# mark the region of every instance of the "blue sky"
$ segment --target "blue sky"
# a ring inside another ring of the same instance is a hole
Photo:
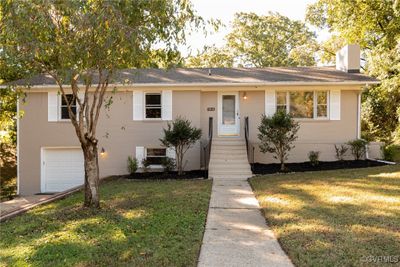
[[[188,55],[191,50],[193,54],[196,54],[197,50],[202,50],[204,45],[211,45],[222,46],[224,43],[224,36],[230,32],[230,23],[233,19],[235,13],[240,12],[253,12],[262,15],[267,14],[268,11],[277,12],[290,18],[304,21],[307,5],[314,3],[317,0],[192,0],[194,7],[197,11],[204,19],[220,19],[226,26],[217,33],[206,37],[201,33],[195,33],[187,39],[187,46],[181,48],[181,51],[184,56]],[[311,28],[317,33],[319,41],[326,40],[329,36],[329,32]]]

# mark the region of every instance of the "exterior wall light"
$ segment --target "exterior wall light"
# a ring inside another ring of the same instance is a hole
[[[248,93],[244,92],[243,97],[244,100],[247,100],[247,94]]]
[[[100,155],[103,156],[105,155],[105,150],[103,146],[101,149]]]

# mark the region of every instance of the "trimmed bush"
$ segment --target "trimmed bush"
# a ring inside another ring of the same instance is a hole
[[[363,139],[356,139],[351,141],[350,140],[347,144],[350,146],[350,150],[355,160],[359,160],[365,157],[366,153],[366,144],[367,146],[369,142]]]
[[[258,138],[261,142],[260,146],[260,151],[263,153],[269,152],[274,154],[274,158],[279,160],[281,164],[281,171],[285,171],[285,162],[288,158],[289,152],[295,146],[291,144],[297,139],[297,133],[299,129],[299,125],[290,115],[283,111],[277,111],[272,117],[268,117],[265,115],[262,116],[261,124],[258,128],[259,131]]]
[[[343,144],[339,146],[335,145],[334,144],[335,152],[335,156],[337,160],[342,161],[344,160],[344,157],[347,151],[348,151],[348,147],[345,147],[347,146]]]
[[[169,157],[166,157],[162,159],[161,164],[163,166],[164,170],[164,172],[168,173],[174,170],[176,166],[175,164],[175,160],[174,159]]]
[[[320,152],[318,151],[311,151],[308,153],[308,157],[311,165],[313,166],[317,166],[319,163],[319,158]]]
[[[383,149],[383,155],[385,160],[390,161],[400,162],[400,145],[398,144],[389,144],[391,145],[386,145]]]
[[[136,172],[138,168],[138,162],[136,158],[132,158],[131,156],[128,156],[128,172],[131,174],[136,173]]]
[[[150,164],[149,160],[148,160],[145,158],[143,158],[141,162],[141,163],[143,167],[142,167],[144,172],[147,172],[149,169]]]

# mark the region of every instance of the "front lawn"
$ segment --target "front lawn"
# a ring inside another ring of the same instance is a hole
[[[362,266],[374,264],[382,264],[386,261],[391,264],[400,264],[400,165],[370,168],[288,174],[268,175],[251,179],[251,184],[259,201],[266,219],[278,238],[282,246],[296,266]]]
[[[25,214],[0,224],[0,266],[186,266],[196,266],[199,251],[203,235],[211,190],[211,181],[202,180],[182,181],[145,181],[141,182],[119,179],[101,184],[102,209],[98,212],[88,209],[82,208],[82,193],[75,194],[63,200],[57,201],[34,209]]]

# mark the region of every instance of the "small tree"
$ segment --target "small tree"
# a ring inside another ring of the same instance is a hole
[[[299,124],[293,120],[293,119],[290,115],[283,111],[279,111],[272,116],[273,117],[262,116],[261,124],[258,128],[259,132],[258,137],[261,142],[260,146],[259,146],[262,153],[270,152],[275,154],[274,157],[280,161],[281,165],[281,171],[285,170],[284,164],[288,157],[288,152],[295,146],[291,144],[297,139],[297,133],[299,129]]]
[[[163,129],[164,133],[164,137],[160,140],[163,146],[168,147],[172,147],[175,149],[176,157],[176,164],[178,171],[178,175],[183,175],[183,158],[188,149],[200,139],[202,134],[201,129],[192,126],[190,121],[184,118],[178,117],[172,123],[168,123],[168,129]]]

